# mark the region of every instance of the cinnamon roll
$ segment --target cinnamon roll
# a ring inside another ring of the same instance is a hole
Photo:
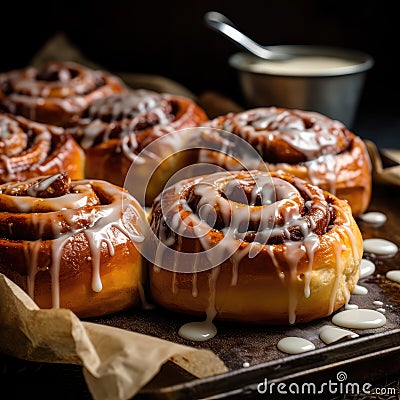
[[[12,182],[0,186],[0,272],[6,275],[26,291],[41,308],[69,308],[80,317],[98,316],[115,312],[137,305],[140,301],[139,292],[142,273],[141,267],[142,261],[137,246],[143,239],[142,231],[145,215],[136,200],[123,189],[103,181],[76,180],[71,181],[66,172],[49,176],[36,178],[21,182]]]
[[[132,90],[125,93],[98,99],[91,104],[74,127],[68,129],[84,150],[86,155],[86,176],[90,178],[104,179],[118,185],[123,186],[127,172],[139,153],[149,144],[168,133],[196,126],[207,120],[205,112],[194,102],[188,98],[167,94],[161,94],[146,90]],[[162,172],[152,180],[148,189],[148,204],[150,204],[163,186],[164,179],[182,166],[187,163],[187,155],[180,154],[168,159],[161,168]]]
[[[354,217],[362,214],[367,208],[370,202],[372,181],[371,174],[371,165],[368,152],[361,138],[352,133],[341,123],[318,113],[298,110],[271,107],[253,109],[237,113],[231,113],[216,118],[210,122],[209,126],[227,131],[235,134],[247,141],[258,151],[270,171],[278,171],[295,175],[331,192],[341,198],[349,201]],[[228,169],[241,169],[238,165],[228,157],[214,156],[210,153],[203,153],[204,161],[217,163]],[[258,168],[263,170],[263,165]]]
[[[289,175],[256,171],[237,171],[210,174],[184,180],[166,189],[155,201],[150,214],[151,231],[157,240],[149,275],[151,294],[154,301],[163,307],[175,311],[234,321],[269,324],[301,323],[327,316],[345,304],[359,279],[359,265],[363,251],[361,235],[348,203],[300,178]]]
[[[94,70],[73,62],[49,62],[40,68],[32,67],[7,72],[0,74],[0,104],[6,111],[16,115],[21,115],[38,122],[59,126],[65,126],[77,119],[93,100],[115,93],[119,93],[124,90],[124,85],[118,77],[101,70]]]
[[[84,168],[84,154],[80,147],[70,135],[66,134],[64,129],[33,122],[24,118],[0,112],[0,183],[12,181],[23,181],[26,179],[43,175],[49,175],[61,172],[68,172],[72,179],[79,179],[83,178]]]

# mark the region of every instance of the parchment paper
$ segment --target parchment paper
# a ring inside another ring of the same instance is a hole
[[[379,151],[377,147],[373,142],[369,140],[365,140],[366,145],[371,159],[372,166],[373,182],[375,183],[400,186],[400,151],[393,149],[383,149]],[[391,160],[393,165],[385,168],[382,161],[381,154]]]
[[[19,358],[31,361],[78,364],[82,365],[85,379],[93,398],[105,400],[128,399],[133,396],[156,375],[160,368],[167,360],[171,360],[198,378],[214,375],[227,371],[226,365],[210,350],[196,349],[138,333],[103,325],[82,321],[68,309],[40,309],[26,293],[6,277],[0,273],[0,352]]]

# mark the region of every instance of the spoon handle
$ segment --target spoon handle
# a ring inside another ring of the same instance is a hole
[[[248,51],[260,57],[265,59],[276,60],[284,58],[282,54],[275,53],[260,45],[238,30],[230,20],[220,13],[214,11],[210,11],[205,14],[204,19],[206,24],[211,28],[221,33],[230,39],[236,44],[244,48]]]

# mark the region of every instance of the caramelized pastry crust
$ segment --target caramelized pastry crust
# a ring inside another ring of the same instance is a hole
[[[371,165],[368,152],[362,140],[344,126],[341,122],[330,119],[318,113],[272,107],[263,107],[236,113],[232,113],[218,117],[210,122],[209,126],[236,134],[245,140],[258,151],[270,171],[277,171],[294,175],[306,180],[334,194],[338,197],[349,201],[354,216],[358,216],[366,210],[370,202],[372,181],[371,176]],[[205,161],[216,163],[228,169],[240,169],[240,167],[228,157],[224,158],[207,153]],[[258,167],[265,170],[265,164]]]
[[[150,216],[152,231],[158,240],[157,255],[150,269],[150,287],[153,300],[167,309],[192,314],[205,315],[235,321],[269,324],[301,323],[327,316],[345,304],[359,279],[359,265],[363,252],[361,235],[347,202],[299,178],[283,174],[255,171],[224,172],[206,175],[182,181],[164,191],[155,201]],[[180,262],[180,254],[193,254],[193,258],[184,265]]]
[[[66,172],[55,175],[30,179],[26,181],[9,183],[0,186],[0,272],[6,275],[26,291],[41,308],[61,307],[71,309],[80,317],[98,316],[123,310],[138,305],[140,301],[139,293],[142,276],[142,258],[136,246],[143,240],[142,229],[145,216],[140,206],[132,196],[122,189],[104,181],[77,180],[71,181]]]

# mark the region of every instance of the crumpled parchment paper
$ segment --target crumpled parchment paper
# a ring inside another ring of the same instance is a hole
[[[392,149],[378,149],[374,142],[369,140],[365,140],[366,145],[369,153],[372,165],[372,175],[374,183],[400,186],[400,150]],[[390,161],[390,165],[385,165],[386,161]],[[387,158],[383,161],[382,157]]]
[[[166,361],[171,360],[195,376],[200,378],[226,372],[228,368],[212,351],[193,348],[142,334],[108,326],[82,321],[72,312],[66,309],[40,309],[24,291],[2,274],[0,274],[0,353],[31,361],[78,364],[82,365],[85,379],[93,398],[105,400],[128,399],[132,397],[157,374],[160,368]]]

